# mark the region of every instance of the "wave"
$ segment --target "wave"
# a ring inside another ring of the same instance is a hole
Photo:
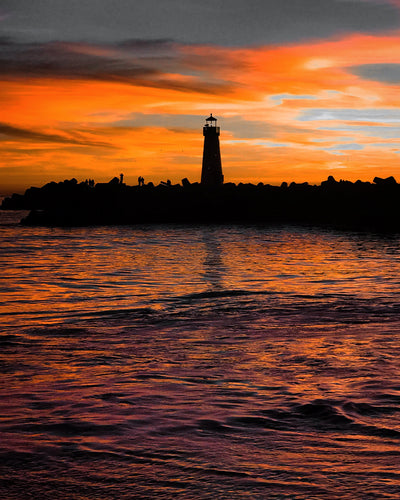
[[[246,414],[230,417],[222,421],[215,419],[198,420],[197,425],[199,431],[220,434],[234,434],[246,432],[282,431],[296,433],[300,432],[307,433],[334,433],[352,435],[361,435],[371,437],[382,437],[400,440],[400,430],[396,428],[382,425],[377,417],[383,414],[400,414],[400,407],[379,407],[369,404],[318,399],[307,403],[293,405],[290,409],[272,409],[260,410],[250,414]]]
[[[225,321],[228,325],[230,321],[258,325],[266,324],[297,325],[359,325],[378,322],[382,324],[391,323],[400,321],[400,303],[389,301],[385,298],[362,298],[347,294],[328,293],[315,295],[281,292],[226,289],[150,299],[143,298],[141,306],[131,307],[105,307],[90,300],[78,302],[71,301],[71,306],[62,311],[55,309],[1,311],[0,316],[6,325],[17,323],[21,326],[35,326],[41,324],[74,323],[84,322],[87,326],[90,322],[103,321],[104,326],[108,321],[110,326],[134,324],[152,325],[164,322],[207,321]],[[23,305],[28,308],[30,304],[27,300]]]
[[[243,297],[241,296],[265,296],[272,295],[275,293],[270,291],[260,291],[242,290],[235,289],[231,290],[222,290],[208,291],[196,293],[192,293],[171,299],[172,300],[193,301],[205,299],[216,298]]]

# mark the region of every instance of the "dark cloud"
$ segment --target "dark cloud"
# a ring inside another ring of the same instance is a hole
[[[350,72],[365,79],[377,81],[386,83],[395,84],[400,83],[400,64],[380,63],[375,64],[366,64],[354,66],[347,68]]]
[[[45,133],[34,130],[17,127],[9,124],[0,122],[0,135],[4,135],[10,137],[21,140],[25,140],[42,142],[62,144],[85,146],[108,148],[115,148],[112,144],[102,142],[89,140],[81,137],[81,138],[70,136],[65,136],[58,134],[53,134]]]
[[[0,45],[0,78],[27,77],[42,77],[107,81],[182,91],[216,94],[229,92],[231,86],[228,82],[214,81],[210,85],[210,80],[199,75],[187,79],[167,77],[166,73],[185,74],[184,58],[170,42],[161,42],[131,41],[116,45],[110,44],[96,45],[60,42],[36,43],[17,43],[3,39]]]
[[[3,30],[6,34],[30,41],[47,41],[51,40],[113,42],[131,38],[146,39],[171,39],[185,43],[216,44],[233,46],[286,43],[313,38],[324,38],[346,32],[376,32],[399,27],[398,9],[388,0],[183,0],[39,0],[2,0],[2,11],[4,15]]]
[[[78,44],[71,44],[55,42],[30,44],[9,42],[4,41],[0,46],[0,75],[23,76],[78,78],[101,78],[122,77],[140,77],[154,75],[157,71],[132,64],[119,65],[112,59],[102,56],[85,52],[89,47],[83,47]]]
[[[204,121],[209,115],[204,114],[203,119],[197,115],[173,114],[175,115],[157,114],[130,113],[123,119],[116,121],[112,121],[109,125],[115,127],[133,128],[144,127],[162,127],[174,131],[178,131],[181,133],[186,131],[191,132],[196,131],[200,133],[205,122]],[[260,121],[252,121],[246,120],[240,117],[230,116],[226,117],[213,113],[218,120],[218,125],[220,125],[223,132],[232,133],[234,137],[243,138],[259,138],[271,135],[271,127],[268,123]]]
[[[134,38],[132,39],[123,39],[125,40],[114,42],[118,47],[129,50],[134,50],[137,52],[144,54],[154,54],[154,52],[160,56],[162,54],[167,56],[171,49],[175,46],[175,42],[171,39],[138,39]]]

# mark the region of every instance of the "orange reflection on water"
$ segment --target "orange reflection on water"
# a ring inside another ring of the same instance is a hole
[[[386,251],[378,241],[314,231],[258,230],[236,227],[214,229],[157,227],[150,230],[139,228],[100,228],[62,230],[39,228],[21,228],[13,230],[14,250],[10,250],[11,260],[5,270],[3,278],[8,285],[4,292],[4,300],[0,308],[3,313],[14,314],[13,321],[26,321],[20,314],[36,314],[41,321],[55,321],[58,315],[91,313],[151,306],[160,311],[168,307],[167,299],[220,290],[234,290],[259,293],[302,294],[306,305],[321,294],[327,294],[325,314],[334,314],[335,293],[352,295],[368,300],[375,296],[395,292],[398,272],[396,242],[386,241]],[[246,303],[248,297],[237,298]],[[183,303],[181,307],[188,307],[189,303]]]

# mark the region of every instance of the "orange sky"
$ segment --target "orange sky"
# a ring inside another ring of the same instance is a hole
[[[319,183],[331,174],[338,178],[372,180],[375,175],[383,177],[394,175],[400,182],[400,92],[400,31],[384,35],[349,34],[327,40],[280,46],[234,48],[170,43],[162,49],[169,54],[158,57],[138,56],[136,51],[103,45],[75,43],[51,44],[52,54],[60,52],[60,65],[57,70],[35,67],[35,58],[25,73],[7,69],[0,74],[0,104],[1,192],[5,194],[53,180],[93,178],[97,181],[106,181],[124,172],[127,184],[135,184],[139,175],[155,183],[168,179],[177,182],[187,176],[191,182],[199,181],[203,140],[202,129],[205,117],[211,112],[219,119],[223,170],[226,182],[262,182],[276,184],[286,181]],[[97,57],[111,64],[132,65],[132,73],[80,70],[70,75],[62,69],[62,57],[75,59]],[[397,76],[378,73],[381,67],[397,72]],[[49,49],[44,43],[39,50]]]

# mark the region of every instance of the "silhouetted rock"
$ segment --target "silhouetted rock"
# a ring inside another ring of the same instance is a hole
[[[374,183],[381,186],[390,186],[397,185],[397,183],[394,177],[393,176],[389,176],[391,177],[385,178],[375,177],[373,180]]]
[[[34,187],[27,189],[24,195],[15,194],[3,201],[2,209],[30,209],[31,212],[24,222],[28,224],[57,225],[71,225],[161,223],[223,223],[314,224],[327,226],[400,231],[400,210],[398,201],[400,197],[400,187],[392,177],[385,179],[375,178],[374,183],[358,181],[354,183],[343,180],[337,181],[331,176],[319,186],[292,182],[288,187],[286,182],[277,187],[260,183],[256,185],[249,183],[236,185],[232,183],[213,186],[207,186],[183,180],[182,185],[163,182],[156,186],[150,182],[144,185],[129,186],[123,183],[116,177],[107,183],[79,182],[73,179],[57,183],[52,181],[40,188]]]
[[[187,178],[183,178],[185,179],[182,179],[182,184],[185,188],[186,187],[190,186],[191,183],[190,182]]]
[[[115,186],[120,184],[120,179],[117,178],[119,177],[115,177],[111,180],[110,180],[108,184],[111,185],[115,185]]]

